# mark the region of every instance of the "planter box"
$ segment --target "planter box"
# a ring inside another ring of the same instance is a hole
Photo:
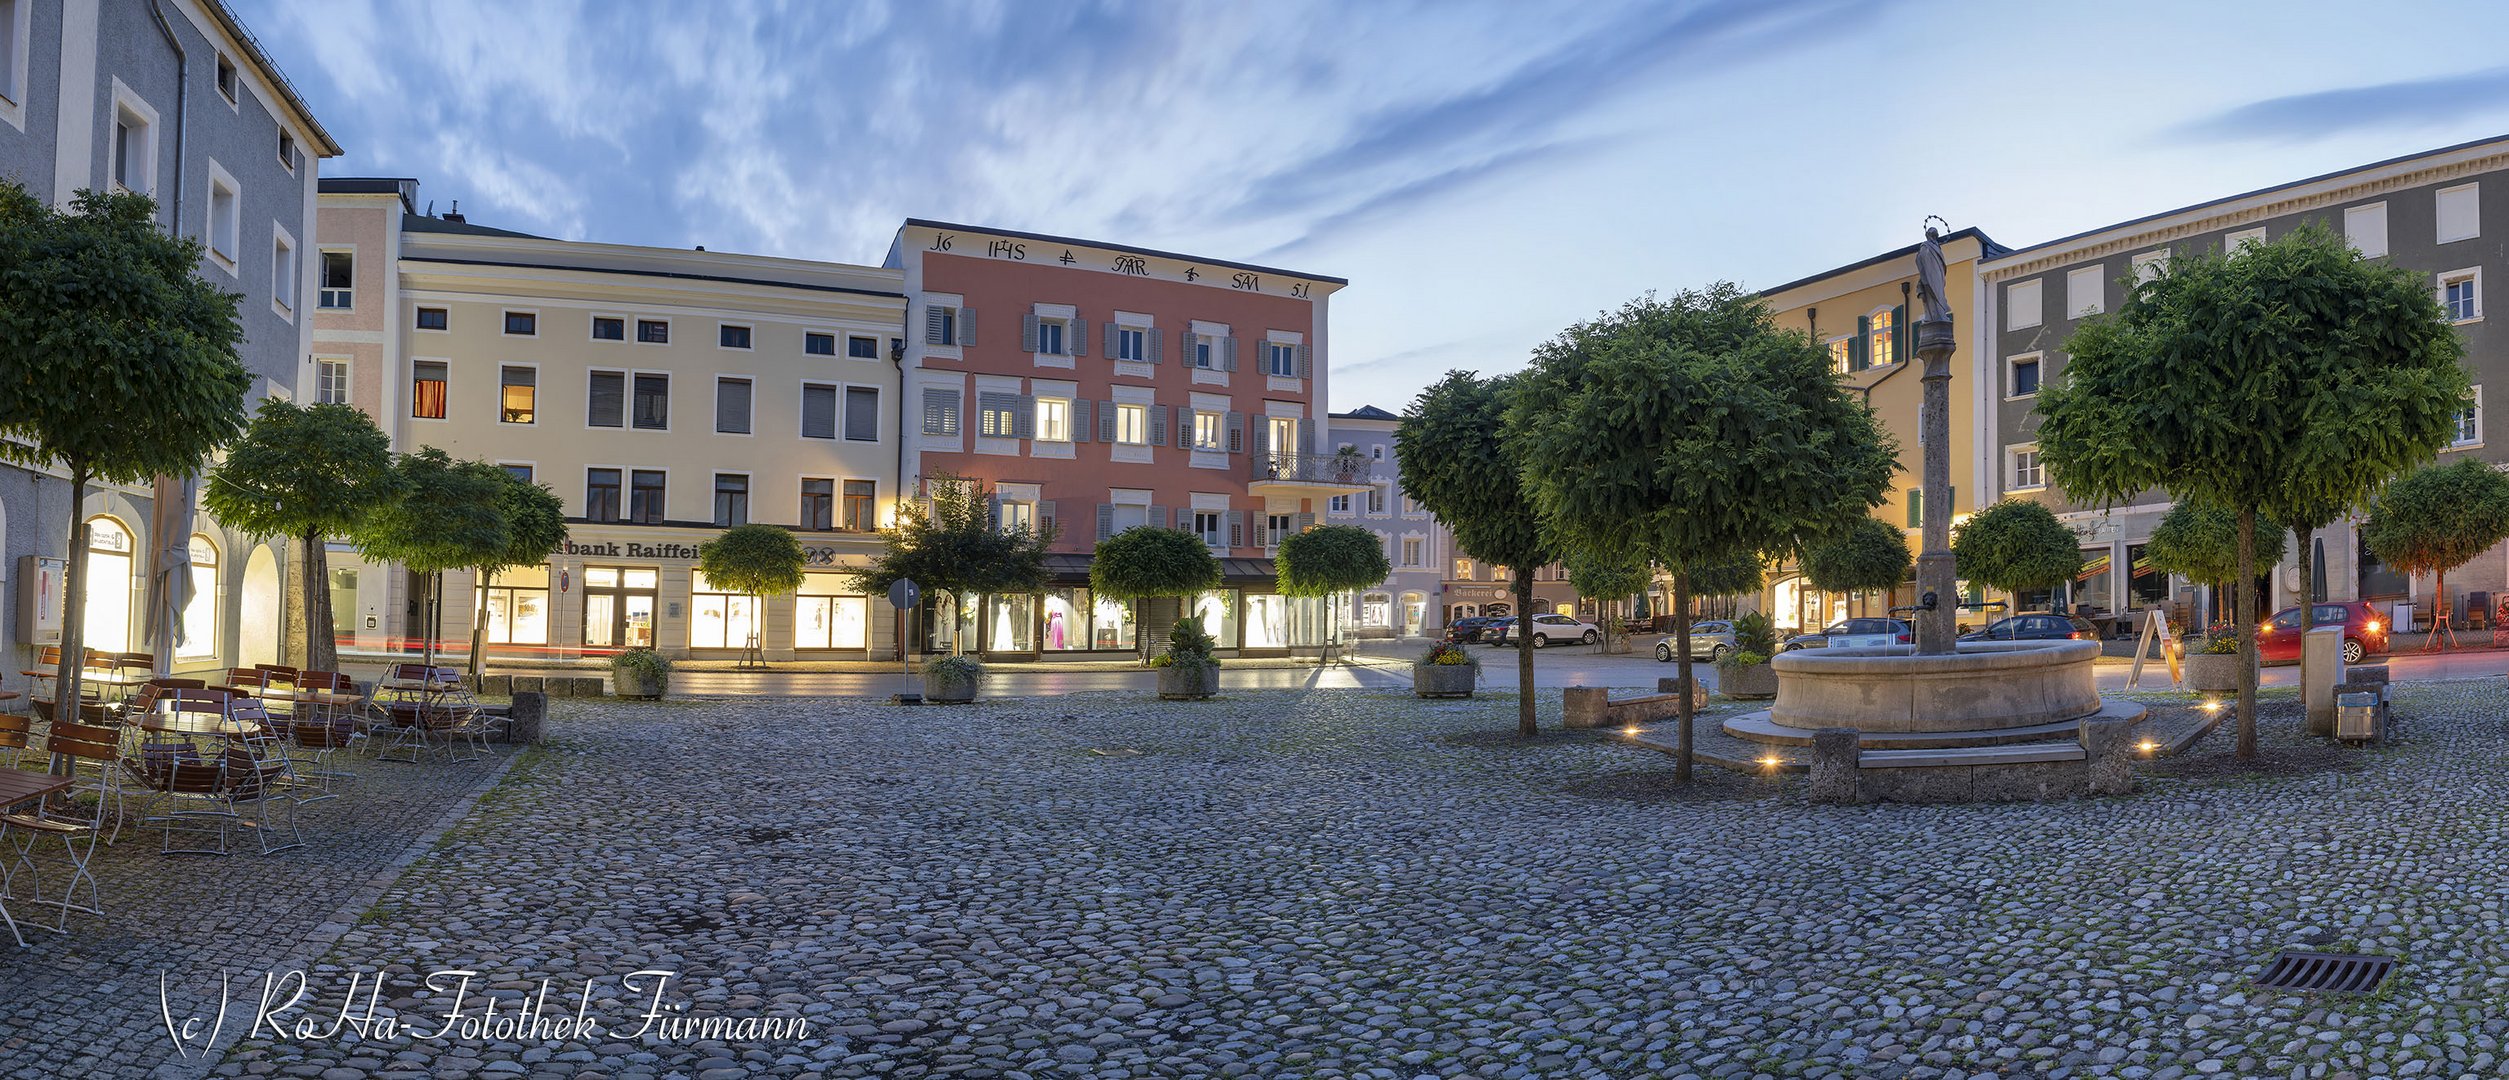
[[[922,676],[924,698],[927,703],[940,704],[971,703],[976,694],[977,686],[975,679],[953,676],[944,672],[926,671]]]
[[[2189,653],[2185,658],[2184,673],[2188,689],[2197,691],[2220,692],[2236,691],[2238,687],[2240,657],[2236,654]]]
[[[613,669],[614,694],[621,698],[648,699],[658,699],[663,696],[663,688],[654,681],[635,671],[623,669]],[[592,679],[596,687],[599,679]]]
[[[1415,663],[1413,670],[1415,695],[1424,698],[1470,698],[1476,689],[1479,672],[1479,664],[1445,665]]]
[[[1158,693],[1162,700],[1195,700],[1208,698],[1215,694],[1218,686],[1219,666],[1215,663],[1201,665],[1173,664],[1157,669]]]
[[[1719,674],[1719,691],[1726,697],[1738,699],[1759,700],[1776,698],[1778,690],[1777,679],[1774,669],[1766,662],[1749,665],[1743,665],[1719,661],[1716,666]]]

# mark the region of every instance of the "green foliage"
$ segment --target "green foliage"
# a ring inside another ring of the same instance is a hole
[[[235,439],[245,428],[244,399],[253,379],[235,351],[242,336],[236,305],[241,296],[220,291],[196,272],[202,255],[198,241],[169,234],[157,224],[154,201],[142,195],[79,192],[67,212],[51,209],[12,181],[0,180],[0,374],[0,458],[34,467],[61,466],[77,479],[133,484],[194,473],[216,448]]]
[[[985,676],[985,666],[974,657],[963,654],[924,660],[922,670],[924,674],[937,677],[945,682],[964,683],[973,686],[980,686]]]
[[[2009,498],[1988,507],[1960,523],[1953,531],[1953,555],[1959,576],[2007,592],[2050,587],[2071,580],[2081,570],[2080,536],[2062,522],[2043,504],[2025,499]]]
[[[881,531],[883,551],[873,565],[851,576],[856,587],[874,595],[882,594],[898,579],[912,579],[928,596],[944,593],[1017,594],[1038,592],[1045,584],[1044,556],[1057,530],[997,526],[990,489],[977,480],[945,476],[932,478],[929,505],[911,500],[901,503],[895,523]]]
[[[502,569],[543,564],[568,536],[562,501],[546,486],[519,478],[498,465],[475,463],[483,477],[492,476],[499,483],[497,509],[506,526],[506,540],[491,562],[481,565],[482,573],[490,576]]]
[[[1844,388],[1825,351],[1797,332],[1779,330],[1758,298],[1722,283],[1662,299],[1649,295],[1572,327],[1535,350],[1534,364],[1509,406],[1502,437],[1519,448],[1519,471],[1541,526],[1560,546],[1600,552],[1639,552],[1673,566],[1756,555],[1789,557],[1882,504],[1897,468],[1895,445],[1862,402]]]
[[[2365,543],[2382,562],[2409,572],[2445,573],[2467,562],[2509,537],[2509,477],[2480,461],[2466,457],[2447,465],[2423,467],[2396,480],[2378,495],[2360,532]]]
[[[297,405],[276,397],[263,399],[243,437],[228,447],[224,461],[209,474],[202,503],[219,521],[255,538],[345,535],[371,506],[394,497],[395,475],[388,436],[362,411],[342,404]]]
[[[1879,519],[1865,515],[1843,531],[1810,547],[1803,556],[1802,567],[1811,584],[1820,591],[1842,593],[1890,590],[1905,581],[1914,561],[1903,530]]]
[[[1741,614],[1732,621],[1737,653],[1758,653],[1763,659],[1776,651],[1775,627],[1769,616],[1761,612],[1752,611]]]
[[[1204,630],[1202,616],[1194,615],[1179,619],[1171,629],[1168,648],[1165,654],[1155,660],[1153,664],[1160,667],[1197,664],[1214,665],[1220,663],[1215,656],[1216,643],[1214,638]]]
[[[1383,583],[1393,570],[1378,535],[1359,526],[1327,524],[1282,537],[1275,558],[1279,592],[1286,597],[1324,597]]]
[[[418,453],[401,455],[394,463],[393,497],[373,505],[350,531],[351,542],[371,561],[403,563],[408,569],[422,574],[495,565],[506,556],[511,535],[502,506],[505,473],[495,466],[458,462],[439,448],[423,447]]]
[[[1624,552],[1609,558],[1597,558],[1593,552],[1577,551],[1564,559],[1571,583],[1582,596],[1603,600],[1616,600],[1644,591],[1652,581],[1652,567],[1644,557]]]
[[[1768,663],[1771,655],[1767,652],[1751,649],[1739,649],[1728,655],[1722,663],[1738,667],[1748,667]]]
[[[1398,474],[1403,490],[1434,514],[1454,535],[1457,548],[1475,559],[1524,572],[1556,560],[1558,553],[1538,530],[1533,504],[1520,476],[1520,468],[1500,430],[1521,381],[1517,376],[1483,379],[1467,372],[1453,371],[1421,393],[1396,430]]]
[[[2157,571],[2182,575],[2192,582],[2211,584],[2234,582],[2239,578],[2237,520],[2235,513],[2182,500],[2173,506],[2154,528],[2144,555]],[[2269,566],[2279,562],[2286,550],[2284,529],[2261,518],[2256,525],[2255,561],[2258,566]]]
[[[1193,596],[1217,587],[1222,579],[1218,562],[1199,536],[1176,529],[1144,526],[1127,529],[1099,543],[1089,571],[1093,595],[1122,601]]]
[[[780,595],[793,592],[803,584],[807,557],[799,541],[789,529],[767,524],[745,524],[731,529],[699,546],[698,568],[710,584],[732,591],[761,596]]]
[[[633,674],[649,685],[658,693],[667,692],[671,671],[671,662],[650,649],[636,648],[622,651],[612,656],[611,665],[614,673]]]
[[[1687,566],[1691,594],[1701,597],[1733,596],[1755,593],[1763,586],[1765,579],[1765,563],[1755,552],[1735,556],[1694,562]]]

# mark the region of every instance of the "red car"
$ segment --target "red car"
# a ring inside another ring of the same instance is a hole
[[[2316,626],[2343,625],[2345,629],[2342,656],[2345,663],[2358,663],[2368,656],[2388,653],[2389,649],[2389,628],[2386,620],[2377,614],[2366,601],[2322,602],[2310,606],[2312,624]],[[2266,662],[2297,662],[2300,657],[2304,635],[2300,607],[2286,608],[2258,628],[2258,645],[2261,659]]]

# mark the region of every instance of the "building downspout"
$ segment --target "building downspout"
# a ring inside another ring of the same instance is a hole
[[[903,372],[904,333],[907,328],[902,320],[900,337],[889,350],[890,358],[900,376],[898,400],[898,423],[895,428],[897,440],[896,469],[899,487],[892,497],[900,501],[904,500],[907,481],[904,472],[905,445],[908,434],[907,422],[909,415],[907,387]],[[913,613],[899,612],[895,660],[904,663],[908,655],[908,637],[913,629]]]
[[[175,115],[174,144],[176,163],[169,229],[171,235],[181,237],[184,194],[187,188],[186,163],[188,104],[188,56],[163,13],[159,0],[151,0],[150,9],[153,20],[167,44],[176,56],[178,82]]]

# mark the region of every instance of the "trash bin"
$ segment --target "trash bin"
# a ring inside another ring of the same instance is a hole
[[[2375,715],[2378,698],[2376,694],[2367,692],[2353,692],[2339,695],[2335,736],[2346,741],[2366,741],[2375,738]]]
[[[2410,601],[2397,601],[2391,607],[2391,629],[2398,633],[2411,633],[2418,632],[2419,628],[2415,623],[2413,606]]]

